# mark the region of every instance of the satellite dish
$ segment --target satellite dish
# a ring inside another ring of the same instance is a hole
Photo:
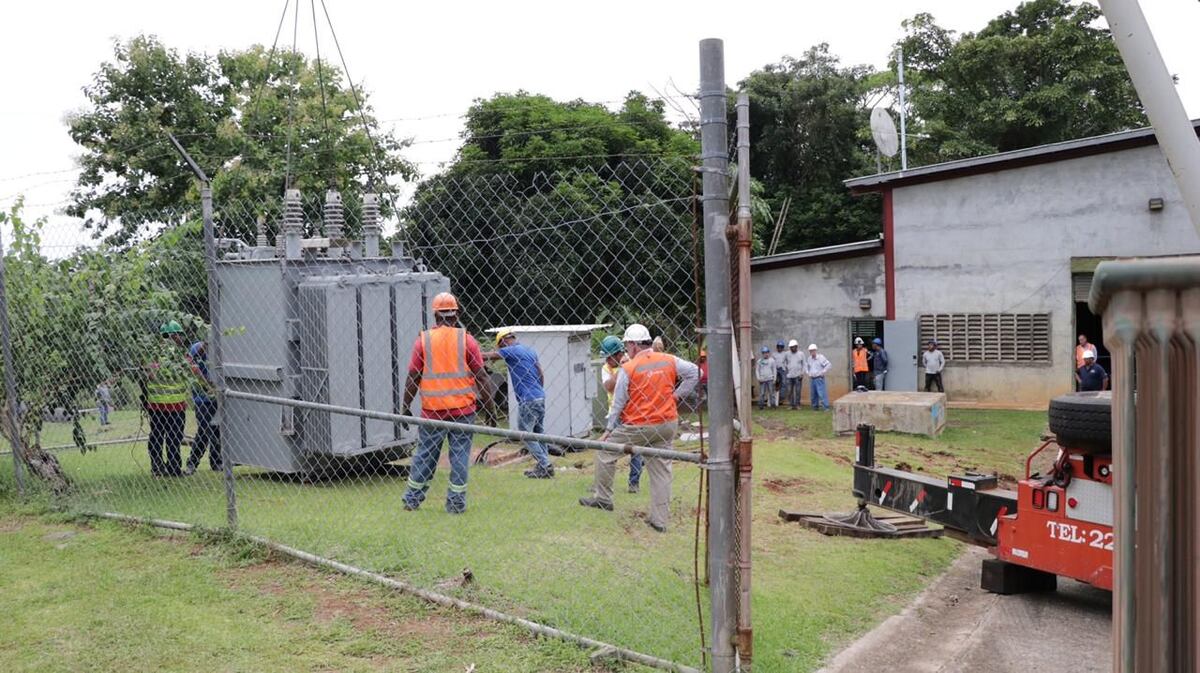
[[[891,158],[897,154],[899,147],[898,137],[895,125],[889,112],[884,107],[875,107],[871,112],[870,125],[874,141],[880,153]]]

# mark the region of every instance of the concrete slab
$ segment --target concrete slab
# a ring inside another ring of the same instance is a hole
[[[897,673],[1029,673],[1033,671],[1070,671],[1074,673],[1108,673],[1111,669],[1111,593],[1060,577],[1057,593],[1000,596],[979,589],[980,562],[990,555],[983,549],[971,547],[946,572],[901,613],[890,618],[832,658],[818,673],[847,673],[889,671]]]
[[[946,396],[941,393],[882,391],[851,392],[833,402],[833,419],[834,431],[838,433],[853,433],[859,424],[867,423],[875,426],[877,430],[924,435],[934,437],[940,435],[946,424]]]

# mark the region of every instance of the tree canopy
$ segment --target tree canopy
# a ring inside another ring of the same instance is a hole
[[[981,31],[956,37],[953,32],[939,26],[930,14],[920,14],[902,24],[907,35],[897,44],[904,49],[907,76],[911,81],[912,131],[929,136],[911,144],[910,165],[937,162],[1092,136],[1145,125],[1145,117],[1122,60],[1097,7],[1086,2],[1076,4],[1063,0],[1030,0],[990,21]]]
[[[175,134],[213,181],[214,198],[218,203],[278,201],[286,184],[311,192],[357,187],[388,191],[387,181],[395,176],[410,180],[417,172],[399,153],[407,143],[380,128],[364,92],[351,90],[339,69],[287,52],[270,53],[259,45],[243,51],[224,51],[215,56],[177,52],[150,35],[115,43],[113,60],[103,63],[83,91],[89,103],[68,117],[69,134],[82,149],[80,174],[66,213],[83,218],[86,226],[101,232],[111,223],[119,222],[116,236],[120,241],[135,235],[141,221],[159,222],[162,215],[198,199],[195,180],[165,139],[166,130]],[[360,112],[355,93],[365,108]]]

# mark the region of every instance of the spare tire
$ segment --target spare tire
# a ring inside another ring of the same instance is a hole
[[[1111,391],[1102,392],[1081,392],[1062,395],[1051,400],[1049,404],[1048,417],[1050,430],[1056,435],[1058,443],[1063,447],[1095,453],[1111,453],[1111,406],[1112,402]]]

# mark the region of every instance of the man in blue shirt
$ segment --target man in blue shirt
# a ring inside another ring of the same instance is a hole
[[[872,345],[874,352],[871,358],[871,364],[873,369],[875,390],[884,390],[885,386],[886,376],[888,372],[889,359],[888,354],[884,348],[883,341],[879,338],[873,338]]]
[[[496,333],[497,353],[483,353],[485,359],[503,358],[509,370],[510,385],[518,403],[518,430],[526,432],[542,433],[545,411],[544,375],[539,363],[537,353],[531,348],[517,342],[517,338],[512,328],[503,328]],[[525,444],[529,453],[536,461],[535,467],[524,472],[524,476],[535,479],[546,479],[554,477],[554,468],[550,461],[548,448],[540,441],[526,440]]]
[[[1084,365],[1078,369],[1078,375],[1081,391],[1102,391],[1108,389],[1108,382],[1109,378],[1107,372],[1099,365],[1095,363],[1096,357],[1095,351],[1088,350],[1083,353]]]
[[[192,370],[204,378],[196,377],[191,386],[191,393],[194,406],[197,428],[185,470],[185,474],[194,474],[207,450],[209,454],[209,464],[211,469],[215,471],[222,469],[219,428],[211,424],[217,410],[217,402],[207,366],[206,341],[198,341],[189,347],[188,354]]]

